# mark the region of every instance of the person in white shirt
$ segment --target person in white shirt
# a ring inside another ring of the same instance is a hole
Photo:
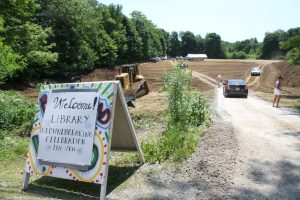
[[[275,106],[276,103],[276,107],[278,107],[281,96],[281,85],[283,78],[280,76],[279,76],[275,84],[274,92],[273,107]]]

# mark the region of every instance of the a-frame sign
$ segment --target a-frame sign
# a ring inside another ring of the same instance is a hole
[[[105,199],[109,165],[110,151],[137,151],[141,162],[144,162],[144,158],[128,109],[121,86],[119,81],[107,81],[103,82],[96,82],[56,84],[43,85],[38,100],[38,104],[32,129],[28,155],[26,159],[26,173],[24,179],[23,190],[27,190],[28,186],[30,175],[48,176],[79,181],[101,184],[100,199]]]

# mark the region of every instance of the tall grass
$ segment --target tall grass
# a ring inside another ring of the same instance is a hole
[[[15,92],[11,91],[0,91],[0,156],[0,161],[4,161],[13,158],[25,156],[28,146],[28,139],[22,136],[28,136],[30,132],[34,115],[34,103],[29,101],[24,97]]]
[[[152,163],[157,161],[161,161],[169,159],[179,161],[188,157],[193,153],[204,130],[204,125],[209,119],[209,110],[206,102],[200,92],[195,92],[191,90],[192,77],[191,72],[185,70],[176,65],[173,71],[168,73],[165,73],[164,78],[165,85],[164,86],[169,102],[166,114],[167,120],[167,129],[160,138],[156,137],[153,137],[146,142],[141,143],[147,161]]]
[[[35,110],[34,107],[35,104],[16,92],[10,91],[1,91],[0,89],[0,111],[1,109],[0,116],[0,132],[6,131],[10,134],[14,135],[25,136],[29,134],[33,119]]]
[[[12,136],[4,132],[4,134],[2,138],[0,140],[0,161],[1,163],[7,161],[13,160],[17,158],[20,158],[25,157],[26,154],[28,150],[28,143],[29,139],[27,138],[16,136]]]

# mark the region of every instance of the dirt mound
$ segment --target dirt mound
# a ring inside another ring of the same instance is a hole
[[[280,74],[283,78],[283,84],[290,87],[299,87],[300,85],[300,66],[291,66],[286,63],[287,62],[282,62],[280,63],[274,63],[275,66],[279,69],[280,73]]]
[[[219,73],[220,74],[221,74],[225,80],[238,78],[245,79],[245,77],[246,71],[257,65],[256,63],[252,62],[241,62],[235,61],[237,62],[230,61],[226,62],[226,61],[206,61],[202,62],[190,62],[188,63],[191,69],[204,74],[211,77],[215,79]]]
[[[161,91],[164,85],[163,77],[165,72],[172,70],[175,63],[176,62],[168,61],[160,61],[156,63],[145,63],[140,65],[140,71],[141,73],[145,78],[149,86],[151,92],[152,91]],[[192,78],[192,88],[197,90],[204,91],[210,90],[213,88],[205,84],[203,84],[203,82],[196,78]]]
[[[263,92],[272,93],[273,91],[274,85],[277,77],[279,76],[280,72],[278,68],[275,64],[269,64],[271,65],[266,65],[259,78],[259,80],[256,88],[253,89],[255,89]]]
[[[94,70],[90,73],[86,75],[81,77],[82,82],[100,81],[115,80],[115,77],[117,73],[115,70],[108,69],[104,68],[99,68],[101,69],[96,69]]]
[[[168,71],[172,69],[173,68],[172,64],[168,61],[160,61],[156,63],[145,63],[140,65],[140,73],[144,76],[146,81],[147,81],[150,91],[161,91],[163,87],[163,75],[165,71]]]
[[[277,62],[279,63],[274,63],[265,66],[263,72],[260,77],[259,82],[256,89],[263,92],[269,93],[273,93],[273,91],[274,85],[278,76],[282,76],[283,78],[283,84],[282,82],[283,92],[286,94],[291,94],[295,95],[300,94],[300,67],[298,66],[290,66],[285,62]]]

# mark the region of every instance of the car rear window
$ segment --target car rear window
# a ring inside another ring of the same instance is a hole
[[[246,85],[246,84],[244,80],[228,80],[228,85]]]

